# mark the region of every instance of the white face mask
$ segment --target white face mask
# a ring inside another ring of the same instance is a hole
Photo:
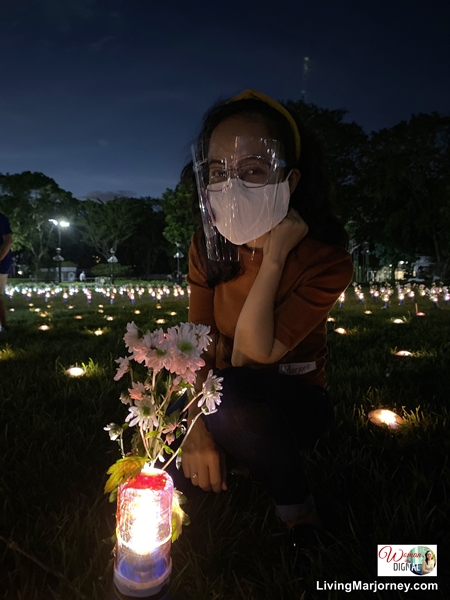
[[[214,214],[214,225],[223,236],[235,245],[242,245],[258,238],[271,230],[282,221],[287,214],[289,207],[290,193],[288,176],[285,181],[274,184],[250,187],[248,182],[245,186],[239,178],[231,178],[224,188],[223,183],[208,185],[208,195],[211,207]]]

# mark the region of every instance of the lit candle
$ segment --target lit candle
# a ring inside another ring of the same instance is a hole
[[[401,417],[394,412],[386,409],[377,409],[369,412],[368,417],[371,422],[379,426],[386,425],[391,429],[397,429],[398,427],[403,421],[402,417]]]
[[[114,582],[119,592],[126,595],[143,597],[157,594],[167,583],[171,572],[172,562],[170,557],[173,484],[171,477],[164,471],[145,467],[138,477],[127,482],[119,487],[117,499],[117,530],[116,555],[114,569]]]
[[[84,369],[83,369],[79,367],[72,367],[68,369],[67,368],[66,373],[69,375],[73,377],[78,377],[84,375],[85,372]]]

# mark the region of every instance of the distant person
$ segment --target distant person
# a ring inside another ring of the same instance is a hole
[[[422,564],[422,575],[425,575],[431,572],[435,567],[435,560],[434,560],[432,551],[428,550],[425,555],[425,558]]]
[[[0,213],[0,325],[2,330],[7,330],[8,326],[6,320],[6,307],[3,298],[8,276],[12,271],[13,259],[11,249],[13,241],[13,237],[8,218],[4,214]]]
[[[86,275],[84,271],[82,271],[79,276],[79,280],[82,282],[86,281]]]

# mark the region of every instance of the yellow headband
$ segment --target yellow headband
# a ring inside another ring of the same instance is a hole
[[[279,102],[268,96],[258,91],[248,89],[232,98],[229,102],[231,102],[248,99],[258,100],[264,102],[282,114],[288,121],[294,134],[295,146],[295,153],[297,161],[299,160],[301,146],[299,130],[295,121],[292,116]]]

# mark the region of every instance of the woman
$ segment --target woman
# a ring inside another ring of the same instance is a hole
[[[434,560],[432,551],[428,550],[425,555],[425,558],[422,564],[422,575],[425,575],[431,572],[435,567],[435,560]]]
[[[204,232],[194,235],[190,248],[188,281],[191,291],[188,321],[209,325],[213,339],[204,357],[206,363],[195,383],[198,389],[211,367],[223,378],[222,402],[217,413],[197,421],[183,448],[182,464],[184,475],[203,490],[226,491],[226,453],[235,458],[263,483],[276,504],[278,516],[287,524],[294,547],[307,547],[320,521],[307,485],[302,465],[302,450],[311,446],[333,422],[333,407],[325,387],[326,323],[330,309],[351,281],[353,269],[350,257],[345,248],[346,233],[331,211],[330,190],[320,145],[315,137],[298,125],[290,113],[276,101],[256,91],[248,90],[229,101],[217,104],[207,113],[195,150],[193,163],[184,169],[184,178],[196,176]],[[189,413],[190,422],[198,409],[194,406]]]

